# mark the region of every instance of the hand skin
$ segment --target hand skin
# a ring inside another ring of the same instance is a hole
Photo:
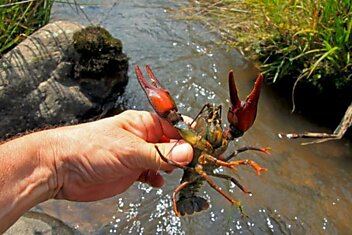
[[[181,164],[185,165],[191,161],[193,154],[192,146],[180,140],[175,147],[175,140],[180,138],[176,130],[166,121],[160,118],[155,114],[143,111],[126,111],[119,115],[93,122],[35,132],[7,142],[0,145],[0,235],[13,224],[21,215],[34,206],[49,199],[64,199],[72,201],[94,201],[110,197],[123,192],[129,188],[134,182],[138,181],[147,183],[154,187],[161,187],[164,183],[163,177],[159,174],[159,170],[170,172],[175,168],[164,162],[160,157],[155,148],[155,143],[164,155]]]

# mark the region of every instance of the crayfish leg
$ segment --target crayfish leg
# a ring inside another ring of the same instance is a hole
[[[206,180],[209,185],[224,197],[233,205],[236,205],[240,210],[241,214],[243,214],[242,206],[240,202],[234,199],[229,195],[222,190],[209,176],[203,169],[201,165],[197,165],[195,168],[196,172],[202,177]]]
[[[271,148],[269,147],[260,148],[256,147],[249,146],[245,146],[243,147],[242,147],[236,150],[230,155],[224,159],[225,162],[229,161],[231,158],[235,157],[240,153],[250,150],[263,152],[270,155],[270,152]]]
[[[210,162],[217,166],[221,166],[226,167],[232,170],[236,170],[232,164],[228,162],[226,162],[222,160],[220,160],[212,156],[207,154],[202,154],[204,155],[200,156],[198,160],[199,164],[203,165],[209,162]]]
[[[253,167],[256,171],[259,176],[261,173],[261,171],[267,171],[267,168],[264,168],[262,167],[258,164],[255,161],[246,159],[247,160],[242,160],[227,162],[220,160],[210,155],[204,154],[199,158],[200,165],[201,164],[205,164],[206,162],[210,162],[218,166],[221,166],[226,167],[232,170],[235,170],[234,166],[243,165],[249,165]]]
[[[187,181],[185,181],[176,188],[172,195],[173,207],[175,213],[177,217],[181,217],[179,216],[184,215],[184,213],[180,213],[177,205],[176,198],[177,194],[189,184],[189,182]],[[181,211],[183,211],[182,209]]]
[[[237,186],[245,193],[249,194],[252,192],[240,184],[238,180],[230,176],[222,174],[216,173],[208,173],[209,175],[220,178],[224,179],[229,180]]]
[[[231,166],[244,165],[249,165],[255,169],[257,173],[257,175],[260,175],[261,173],[261,171],[266,171],[269,169],[265,168],[261,167],[261,166],[252,160],[245,159],[247,160],[241,160],[229,162],[227,163],[231,165]]]

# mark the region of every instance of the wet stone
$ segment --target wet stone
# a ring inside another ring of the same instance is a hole
[[[8,235],[17,235],[40,234],[50,234],[54,235],[57,234],[64,235],[68,235],[79,234],[79,232],[74,230],[59,220],[52,217],[46,214],[35,212],[30,211],[23,216],[11,227],[3,234]]]

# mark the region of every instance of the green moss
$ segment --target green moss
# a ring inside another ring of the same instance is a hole
[[[74,46],[77,51],[82,54],[87,54],[104,53],[108,53],[114,51],[117,53],[122,53],[122,44],[120,40],[113,37],[111,35],[107,30],[101,27],[97,26],[89,26],[84,29],[75,33],[73,37],[74,42]]]
[[[78,62],[75,66],[75,77],[95,78],[113,75],[117,71],[122,70],[121,66],[125,67],[128,59],[126,55],[122,51],[122,44],[120,40],[111,36],[111,34],[106,30],[98,26],[89,26],[80,31],[75,33],[73,37],[74,43],[74,47],[79,54],[80,58]]]

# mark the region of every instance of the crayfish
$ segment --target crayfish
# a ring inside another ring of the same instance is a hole
[[[227,116],[229,123],[229,128],[223,128],[221,123],[222,105],[211,104],[209,103],[205,104],[191,124],[185,123],[175,103],[168,90],[162,87],[160,83],[148,65],[146,65],[146,70],[152,84],[148,83],[138,65],[135,65],[135,71],[140,84],[147,96],[151,105],[158,115],[168,121],[176,128],[183,139],[192,145],[194,152],[193,160],[186,166],[181,165],[164,156],[156,146],[156,149],[163,161],[185,170],[180,184],[173,193],[172,198],[174,212],[178,217],[193,214],[210,208],[207,200],[197,195],[200,188],[205,181],[213,188],[228,200],[231,204],[239,207],[241,214],[243,214],[243,210],[240,202],[234,199],[217,185],[211,177],[216,177],[231,181],[236,185],[245,193],[250,193],[250,191],[241,185],[234,177],[227,175],[214,172],[215,169],[221,166],[234,170],[237,165],[250,165],[255,169],[258,175],[263,171],[267,171],[252,160],[243,160],[229,161],[239,153],[244,151],[251,150],[260,151],[268,154],[269,148],[261,148],[246,146],[238,149],[225,158],[223,155],[227,148],[230,141],[243,135],[253,124],[256,118],[257,108],[263,77],[261,73],[257,78],[253,89],[247,97],[245,101],[241,101],[238,97],[234,76],[234,72],[230,71],[228,76],[229,82],[230,98],[232,106],[229,109]]]

